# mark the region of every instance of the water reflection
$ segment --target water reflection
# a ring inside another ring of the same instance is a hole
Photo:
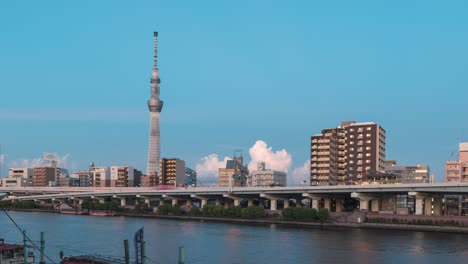
[[[161,263],[177,263],[178,246],[185,246],[186,263],[358,263],[434,263],[443,262],[463,263],[468,254],[468,235],[396,231],[328,228],[330,229],[287,227],[276,225],[245,225],[221,223],[121,217],[112,218],[34,213],[10,212],[19,224],[26,229],[32,238],[39,238],[39,231],[45,231],[47,243],[46,253],[58,260],[58,252],[62,250],[67,254],[95,253],[118,257],[123,257],[123,239],[132,240],[135,231],[144,226],[148,252],[148,257]],[[12,242],[21,242],[21,237],[19,233],[4,215],[0,215],[0,236]]]

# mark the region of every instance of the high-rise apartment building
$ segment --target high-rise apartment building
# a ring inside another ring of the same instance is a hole
[[[342,122],[340,127],[321,130],[322,134],[316,134],[311,137],[311,169],[310,173],[311,181],[311,185],[335,185],[361,183],[367,180],[367,173],[372,172],[384,171],[385,151],[385,130],[377,124],[372,122],[358,123],[352,121]]]
[[[160,164],[160,174],[157,175],[158,185],[170,185],[180,187],[184,186],[185,176],[185,161],[175,158],[162,158]]]
[[[48,167],[35,167],[33,170],[33,185],[34,187],[38,187],[55,186],[56,184],[56,168]]]
[[[110,187],[134,187],[134,168],[130,166],[111,166],[110,169]]]
[[[90,186],[97,187],[110,187],[110,174],[109,167],[96,167],[95,168],[94,163],[91,163],[89,170],[90,174],[90,183],[89,181]]]

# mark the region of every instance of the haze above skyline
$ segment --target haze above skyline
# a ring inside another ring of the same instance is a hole
[[[55,152],[64,158],[68,169],[85,169],[92,160],[98,165],[131,165],[145,172],[147,156],[149,117],[146,101],[149,97],[153,47],[152,32],[158,30],[158,61],[164,110],[161,115],[161,153],[163,157],[177,157],[185,160],[188,167],[197,168],[209,182],[214,179],[213,170],[237,149],[242,149],[246,160],[268,159],[267,165],[286,170],[298,179],[304,176],[310,154],[310,136],[326,128],[335,127],[345,120],[374,121],[387,131],[387,159],[396,159],[401,164],[429,164],[438,181],[442,181],[444,164],[462,141],[468,141],[467,102],[468,94],[468,22],[466,2],[398,1],[378,4],[374,1],[338,2],[299,1],[292,3],[278,1],[140,1],[133,3],[122,1],[81,1],[76,3],[59,1],[10,1],[0,3],[0,90],[0,142],[4,156],[1,176],[5,176],[9,166],[30,164],[44,152]]]

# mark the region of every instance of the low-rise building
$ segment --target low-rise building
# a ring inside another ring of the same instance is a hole
[[[248,174],[248,168],[243,165],[243,156],[235,157],[231,160],[226,161],[226,168],[218,168],[218,185],[221,187],[241,187],[246,186],[247,182]]]
[[[266,169],[265,164],[264,162],[259,162],[257,165],[257,170],[252,172],[251,177],[251,186],[254,187],[267,187],[280,186],[285,187],[287,184],[287,174],[284,172],[277,171],[269,169]]]
[[[10,168],[9,170],[9,174],[8,178],[11,178],[7,181],[13,182],[12,178],[20,179],[19,185],[18,186],[26,187],[28,186],[32,186],[33,182],[33,174],[34,170],[32,168],[22,167],[20,168]]]
[[[197,184],[197,175],[196,171],[190,168],[186,167],[185,172],[185,186],[196,186]]]
[[[152,174],[154,175],[142,175],[141,178],[141,187],[152,187],[157,185],[157,179],[156,175]]]
[[[430,169],[428,165],[423,165],[419,164],[415,165],[397,165],[397,161],[386,161],[384,167],[384,174],[393,175],[396,182],[397,183],[409,184],[414,183],[429,183],[431,178]],[[371,179],[373,175],[370,175],[369,179]]]
[[[458,161],[447,161],[445,165],[445,182],[468,182],[468,142],[464,142],[459,144]]]
[[[81,187],[89,187],[93,185],[91,185],[92,179],[91,181],[92,175],[93,174],[89,171],[75,171],[77,172],[73,172],[70,176],[72,178],[77,178],[78,180],[78,186]]]

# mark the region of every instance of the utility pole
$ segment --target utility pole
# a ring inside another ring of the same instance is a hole
[[[125,241],[124,239],[124,243],[125,257],[125,264],[129,264],[129,246],[127,238]]]
[[[27,264],[28,264],[28,256],[27,241],[26,232],[27,231],[23,230],[23,241],[24,249],[23,247],[24,259],[24,263]]]
[[[45,249],[45,245],[44,232],[41,232],[40,235],[40,252],[41,250],[40,260],[39,264],[45,264],[45,252],[44,254]]]

